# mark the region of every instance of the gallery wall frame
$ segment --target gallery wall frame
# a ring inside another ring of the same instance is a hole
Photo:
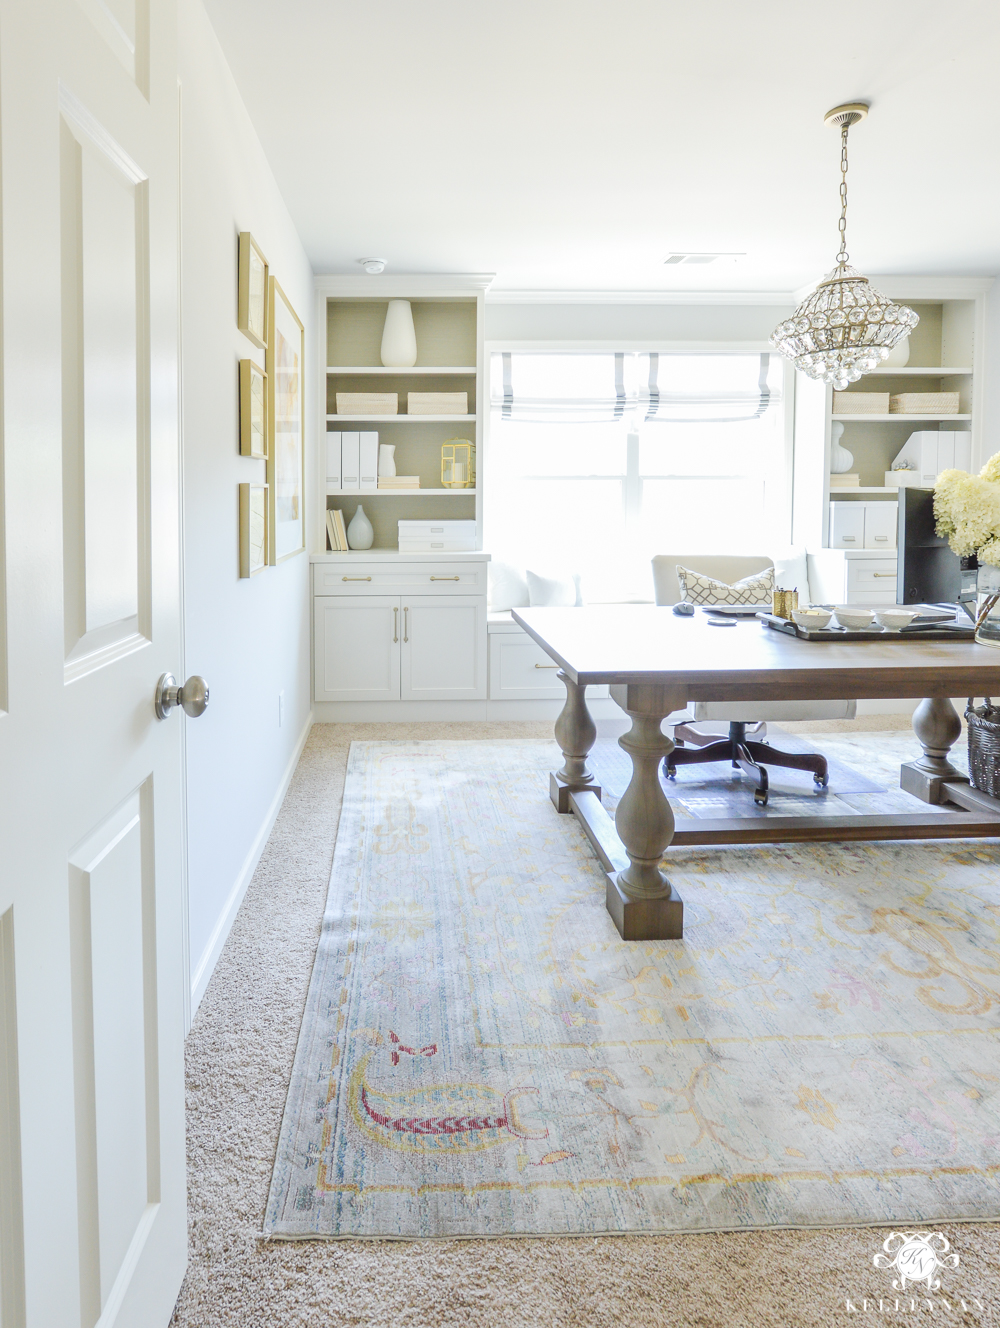
[[[258,348],[265,349],[268,339],[268,293],[269,267],[266,259],[250,232],[246,231],[239,233],[238,279],[238,327]]]
[[[240,455],[256,459],[266,459],[268,454],[268,381],[266,373],[251,359],[239,360],[240,442]]]
[[[269,561],[268,500],[268,484],[240,483],[239,488],[239,528],[240,578],[249,578],[266,569]]]
[[[304,493],[305,489],[304,404],[304,373],[305,339],[304,326],[276,279],[269,277],[268,324],[270,332],[265,361],[268,381],[268,447],[267,468],[269,524],[269,560],[273,565],[304,551],[305,545]]]

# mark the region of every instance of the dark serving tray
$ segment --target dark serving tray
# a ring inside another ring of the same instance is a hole
[[[880,640],[945,640],[970,641],[975,639],[975,626],[970,620],[967,624],[957,622],[953,625],[912,625],[895,632],[874,625],[870,628],[853,630],[833,625],[820,629],[805,629],[795,623],[772,614],[762,612],[757,615],[763,624],[772,629],[809,641]]]

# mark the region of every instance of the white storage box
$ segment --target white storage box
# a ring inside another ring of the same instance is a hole
[[[409,392],[407,396],[407,413],[411,415],[450,415],[463,416],[468,414],[468,392]]]
[[[360,393],[336,392],[337,414],[355,418],[366,415],[396,415],[398,411],[398,393]]]
[[[941,471],[952,468],[968,471],[971,466],[971,431],[947,430],[921,430],[911,433],[904,446],[893,460],[894,464],[898,462],[909,462],[909,471],[892,473],[916,476],[900,481],[886,481],[906,485],[915,484],[922,487],[932,487]]]
[[[398,543],[400,552],[447,552],[474,551],[476,546],[476,520],[398,520]]]
[[[845,414],[888,414],[890,409],[890,393],[874,393],[855,391],[834,391],[833,393],[832,411],[834,415]]]
[[[830,531],[829,544],[831,548],[855,550],[863,549],[876,550],[895,550],[898,512],[898,504],[893,501],[853,502],[832,501],[830,505]]]

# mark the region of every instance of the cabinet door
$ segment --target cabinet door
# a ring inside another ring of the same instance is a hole
[[[485,598],[480,596],[420,596],[401,596],[402,651],[401,695],[403,699],[426,700],[486,699],[486,660],[487,642]]]
[[[394,596],[323,596],[314,599],[315,701],[398,700],[400,695],[401,614],[399,597]]]
[[[830,537],[829,542],[831,548],[856,550],[864,548],[864,534],[865,504],[846,501],[833,501],[830,505]]]

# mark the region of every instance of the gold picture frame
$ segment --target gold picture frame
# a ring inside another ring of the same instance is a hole
[[[266,569],[269,559],[268,502],[268,484],[240,483],[239,488],[239,522],[240,578],[249,578]]]
[[[266,259],[250,232],[240,232],[239,237],[238,285],[238,328],[260,349],[266,348],[268,337],[268,291],[269,267]]]
[[[268,439],[267,480],[269,488],[269,561],[274,565],[305,550],[305,503],[304,373],[305,351],[304,327],[276,279],[270,276],[268,308],[269,341],[265,359],[268,381]]]
[[[239,360],[240,440],[240,455],[256,459],[266,459],[268,454],[267,375],[255,362],[249,359]]]

